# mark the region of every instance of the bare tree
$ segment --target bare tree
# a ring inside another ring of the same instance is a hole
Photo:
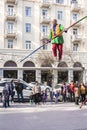
[[[44,64],[42,65],[50,64],[54,64],[55,61],[51,51],[47,52],[49,51],[40,51],[42,52],[38,53],[37,60],[38,62]]]

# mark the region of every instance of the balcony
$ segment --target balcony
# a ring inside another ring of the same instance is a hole
[[[16,17],[16,13],[13,13],[9,14],[11,13],[6,13],[6,20],[16,21],[17,15]]]
[[[49,24],[50,22],[50,17],[46,16],[42,16],[41,19],[40,23],[45,24]]]
[[[72,19],[71,21],[71,24],[73,24],[79,20],[80,18],[76,19]],[[80,22],[76,24],[73,26],[78,27],[82,25],[82,22]]]
[[[72,38],[72,42],[78,42],[82,41],[83,36],[81,35],[83,34],[75,34],[77,35],[73,35]]]
[[[40,7],[45,8],[49,8],[51,4],[50,1],[51,0],[42,0],[41,5],[40,3]]]
[[[17,4],[17,1],[19,0],[5,0],[6,3],[10,3]]]
[[[71,11],[79,12],[82,8],[82,6],[77,3],[72,3],[71,7]]]
[[[41,40],[48,39],[49,33],[43,32],[41,34]]]
[[[5,38],[9,38],[16,39],[17,36],[16,31],[12,30],[7,30],[5,33]]]

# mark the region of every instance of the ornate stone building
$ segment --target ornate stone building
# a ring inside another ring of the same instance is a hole
[[[18,62],[18,60],[22,58],[26,55],[31,52],[42,44],[41,40],[47,37],[48,37],[50,28],[51,28],[51,22],[50,22],[53,18],[57,19],[59,24],[62,24],[66,28],[81,18],[87,15],[87,11],[86,7],[87,5],[87,1],[85,0],[3,0],[1,1],[0,2],[0,19],[1,17],[0,24],[0,77],[11,78],[21,78],[28,82],[31,82],[37,80],[40,82],[47,81],[48,83],[53,80],[54,82],[55,83],[64,81],[69,82],[72,80],[76,81],[80,81],[87,82],[87,29],[86,27],[87,23],[87,19],[86,19],[81,22],[80,22],[69,30],[67,34],[64,34],[64,41],[65,39],[64,47],[63,58],[61,62],[59,63],[55,62],[52,56],[51,46],[51,42],[35,53],[33,55],[22,62]]]

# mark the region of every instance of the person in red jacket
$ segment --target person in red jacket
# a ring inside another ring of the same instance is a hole
[[[75,101],[75,97],[74,90],[74,82],[72,80],[69,86],[70,94],[70,100],[71,102]]]

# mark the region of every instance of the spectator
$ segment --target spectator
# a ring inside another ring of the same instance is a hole
[[[9,107],[9,92],[8,85],[7,83],[3,89],[2,94],[3,107],[5,107],[5,109],[8,105]]]
[[[42,100],[43,104],[46,103],[47,95],[45,90],[44,90],[41,95],[42,96]]]
[[[74,87],[75,97],[75,104],[78,105],[79,105],[79,98],[80,94],[79,91],[79,87],[77,83],[73,86],[76,86]]]
[[[51,102],[53,102],[53,98],[54,94],[53,91],[50,91],[50,96]]]
[[[66,88],[67,90],[66,84],[67,83],[63,82],[62,87],[62,93],[64,103],[66,100]]]
[[[17,92],[18,100],[19,104],[20,102],[20,95],[21,97],[22,104],[24,100],[23,97],[23,86],[20,82],[20,81],[19,79],[16,87],[15,87]]]
[[[14,100],[15,90],[14,92],[15,85],[13,79],[10,84],[10,92],[11,98],[11,102],[15,101]]]
[[[37,80],[36,83],[33,89],[34,99],[35,104],[40,104],[41,98],[41,88],[39,86]]]
[[[71,102],[75,101],[74,88],[74,82],[72,80],[69,86],[70,99]]]
[[[86,98],[86,88],[84,84],[82,82],[80,85],[80,91],[81,97],[81,101],[84,102]]]
[[[58,98],[60,94],[59,95],[59,91],[56,91],[55,96],[55,103],[59,102],[58,101]]]

